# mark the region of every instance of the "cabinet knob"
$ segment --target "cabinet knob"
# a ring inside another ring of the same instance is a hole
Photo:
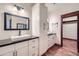
[[[35,42],[35,40],[31,41],[34,42]]]
[[[35,48],[35,46],[31,47],[34,48]]]

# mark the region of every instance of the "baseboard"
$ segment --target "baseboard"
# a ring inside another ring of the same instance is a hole
[[[61,47],[61,44],[58,44],[56,43],[54,44]]]
[[[64,39],[70,40],[77,41],[76,39],[68,38],[64,38],[63,36],[63,40]]]
[[[45,53],[49,51],[48,50],[43,54],[40,56],[45,56]]]

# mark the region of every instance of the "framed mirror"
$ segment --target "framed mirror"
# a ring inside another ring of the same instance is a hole
[[[29,30],[30,26],[29,28],[29,19],[30,18],[26,17],[15,15],[8,13],[5,12],[4,15],[4,30]]]

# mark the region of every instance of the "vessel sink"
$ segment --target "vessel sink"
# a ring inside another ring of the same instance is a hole
[[[13,41],[17,41],[25,39],[31,38],[31,35],[23,35],[19,36],[11,36],[11,40]]]

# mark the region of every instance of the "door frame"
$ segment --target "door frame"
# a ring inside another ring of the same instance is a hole
[[[63,15],[61,15],[61,48],[63,45],[63,19],[66,18],[70,17],[77,16],[77,51],[79,54],[79,30],[78,32],[79,28],[79,11],[75,11],[75,12],[68,13]]]

